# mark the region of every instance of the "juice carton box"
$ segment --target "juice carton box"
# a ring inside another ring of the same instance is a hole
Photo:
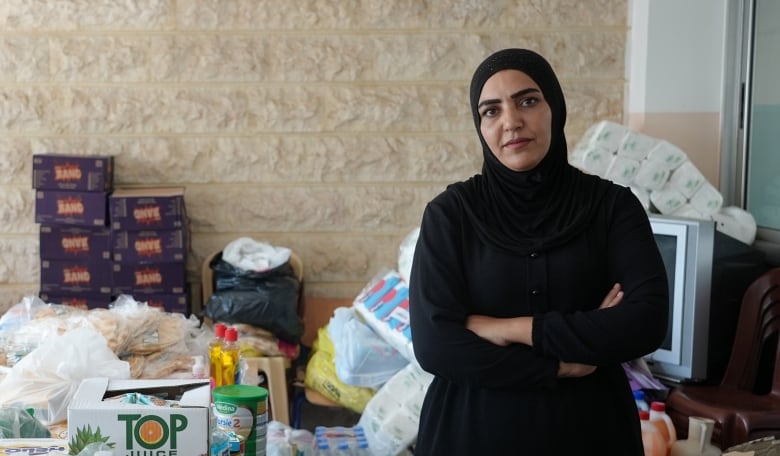
[[[46,259],[58,259],[69,260],[78,259],[86,261],[111,260],[111,243],[111,232],[108,227],[87,227],[63,225],[40,225],[39,232],[40,257]]]
[[[101,192],[88,192],[45,190],[36,190],[35,211],[35,222],[42,224],[60,224],[93,227],[108,226],[108,194]]]
[[[68,429],[70,452],[76,450],[75,446],[86,446],[87,442],[100,440],[111,446],[115,455],[128,456],[204,456],[208,454],[209,442],[210,387],[208,381],[188,379],[134,380],[110,380],[106,378],[88,378],[81,382],[68,407]],[[148,405],[139,402],[131,403],[113,398],[130,394],[176,401],[178,405]]]
[[[109,209],[112,229],[133,231],[140,230],[150,230],[183,228],[187,226],[183,187],[157,187],[155,188],[117,188],[109,198]]]
[[[37,154],[33,156],[33,189],[60,190],[90,192],[110,192],[113,186],[113,156],[87,155]]]

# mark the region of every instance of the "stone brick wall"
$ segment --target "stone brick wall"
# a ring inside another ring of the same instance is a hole
[[[190,279],[197,286],[201,259],[242,235],[295,249],[304,262],[307,296],[352,297],[383,267],[396,268],[399,242],[418,223],[425,203],[452,181],[465,178],[480,170],[481,158],[468,107],[468,83],[475,66],[490,52],[505,47],[530,47],[547,56],[560,75],[569,106],[568,137],[572,145],[588,126],[599,120],[623,121],[628,6],[626,0],[481,0],[37,0],[4,0],[0,9],[0,311],[19,301],[23,295],[36,294],[39,277],[38,225],[34,223],[34,194],[31,188],[31,157],[35,153],[115,154],[117,186],[180,185],[186,187],[186,201],[193,232]]]

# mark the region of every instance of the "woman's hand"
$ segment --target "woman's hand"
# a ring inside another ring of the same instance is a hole
[[[528,345],[532,345],[531,337],[532,317],[499,318],[482,315],[470,315],[466,321],[466,328],[470,330],[480,337],[496,345],[502,346],[506,346],[512,343],[522,343]]]
[[[599,309],[603,309],[615,306],[620,303],[623,297],[624,297],[624,293],[620,284],[616,283],[609,291],[601,304],[600,303]]]
[[[561,378],[568,378],[583,377],[592,374],[596,370],[596,366],[578,363],[570,363],[561,361],[559,362],[558,377]]]
[[[591,374],[596,370],[596,366],[579,363],[574,363],[559,361],[558,377],[566,378],[583,377]],[[604,309],[616,306],[621,302],[624,295],[624,293],[620,284],[616,283],[608,292],[606,296],[600,305],[598,309]]]

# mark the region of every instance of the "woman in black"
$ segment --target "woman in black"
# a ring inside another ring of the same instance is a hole
[[[640,426],[633,396],[621,363],[655,351],[665,336],[668,308],[667,277],[643,207],[629,189],[581,172],[569,164],[564,130],[566,110],[562,89],[548,61],[532,51],[510,48],[491,55],[477,69],[471,82],[471,108],[483,151],[482,173],[452,185],[426,205],[410,278],[410,307],[414,352],[420,365],[435,376],[424,400],[415,455],[459,455],[504,454],[553,455],[593,454],[626,456],[643,454]]]

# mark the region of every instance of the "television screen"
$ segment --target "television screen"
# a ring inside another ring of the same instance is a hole
[[[666,269],[669,286],[669,315],[667,334],[660,348],[646,358],[651,371],[657,376],[675,381],[701,380],[706,377],[706,369],[711,281],[714,241],[715,222],[656,215],[651,215],[650,220],[655,239]]]
[[[749,284],[768,269],[763,253],[737,240],[717,231],[713,221],[692,219],[654,214],[649,217],[656,242],[666,268],[669,286],[669,319],[666,337],[660,347],[645,358],[652,373],[659,378],[673,382],[717,383],[721,379],[729,358],[742,297]]]
[[[665,266],[667,275],[669,282],[669,302],[673,303],[675,299],[675,278],[678,248],[677,247],[677,237],[672,235],[654,233],[657,245]],[[669,312],[667,332],[661,348],[672,351],[672,340],[673,316],[673,312]]]

